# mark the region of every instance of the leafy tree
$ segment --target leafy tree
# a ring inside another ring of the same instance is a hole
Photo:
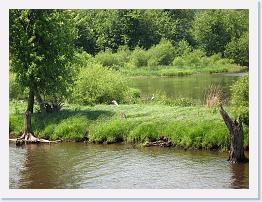
[[[200,47],[204,48],[208,55],[211,55],[217,53],[221,53],[223,56],[226,45],[233,39],[240,37],[244,32],[248,31],[248,14],[246,10],[206,10],[199,12],[196,16],[191,28],[192,35]]]
[[[97,45],[96,41],[98,37],[97,34],[98,36],[96,29],[95,30],[96,23],[94,19],[96,19],[96,11],[94,10],[74,10],[76,11],[70,11],[75,13],[76,18],[76,27],[78,31],[78,37],[76,41],[76,46],[83,49],[84,50],[88,53],[93,55],[99,52],[99,48]]]
[[[16,75],[14,73],[10,72],[9,77],[9,99],[12,100],[22,100],[26,99],[27,95],[25,90],[20,86],[16,79]]]
[[[234,62],[239,63],[237,64],[248,66],[249,62],[249,48],[248,50],[249,44],[249,40],[248,33],[246,32],[239,38],[235,38],[226,45],[225,53],[225,57],[229,58],[234,60]]]
[[[227,31],[226,28],[223,23],[223,18],[224,12],[221,10],[208,10],[202,12],[198,15],[196,17],[192,27],[192,35],[199,45],[201,47],[205,49],[208,55],[211,55],[217,53],[222,53],[224,50],[225,45],[230,41],[230,35]]]
[[[74,26],[74,17],[70,11],[60,10],[10,10],[9,28],[10,32],[10,56],[12,64],[11,69],[12,72],[16,73],[17,80],[22,87],[29,89],[28,110],[33,112],[34,98],[35,96],[40,106],[41,111],[46,111],[42,97],[43,95],[50,96],[56,99],[66,94],[68,84],[69,85],[72,80],[72,71],[69,67],[68,63],[73,59],[74,54],[74,41],[77,37],[77,33]]]
[[[169,13],[168,14],[170,17],[174,27],[173,29],[175,30],[174,35],[173,35],[169,38],[167,38],[173,42],[173,43],[176,42],[176,43],[182,40],[183,42],[184,40],[186,41],[192,46],[196,45],[195,44],[194,40],[190,32],[190,29],[194,20],[195,15],[199,12],[198,10],[188,9],[172,9],[170,10],[164,10]]]

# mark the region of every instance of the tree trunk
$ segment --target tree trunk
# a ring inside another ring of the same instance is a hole
[[[62,142],[59,140],[55,141],[51,141],[43,139],[36,138],[33,133],[31,122],[31,112],[27,111],[26,110],[25,117],[25,127],[23,135],[19,138],[15,139],[10,139],[10,141],[15,141],[17,146],[22,146],[24,144],[41,143],[57,143]]]
[[[28,102],[27,111],[31,112],[32,113],[33,113],[34,101],[34,92],[31,88],[29,92]]]
[[[26,111],[25,116],[25,127],[23,135],[19,138],[17,138],[16,143],[17,147],[18,146],[28,143],[39,143],[40,141],[39,139],[34,136],[31,124],[31,113],[30,111]]]
[[[238,123],[235,119],[235,121],[232,120],[227,113],[223,108],[221,104],[220,113],[230,133],[230,152],[229,159],[228,159],[231,163],[235,163],[247,161],[244,155],[243,138],[243,131],[242,122],[240,119]]]
[[[36,94],[36,99],[40,108],[41,113],[42,112],[46,112],[44,103],[42,98],[41,97],[41,96],[37,90],[36,89],[35,96]]]

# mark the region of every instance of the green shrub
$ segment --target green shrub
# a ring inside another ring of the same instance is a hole
[[[175,55],[176,57],[188,55],[191,51],[192,53],[192,48],[189,43],[185,40],[184,39],[180,41],[179,41],[178,45],[175,48]]]
[[[158,91],[155,91],[153,95],[150,99],[150,101],[149,99],[150,103],[155,104],[167,104],[167,105],[171,103],[171,101],[167,95],[164,91],[156,90]]]
[[[112,102],[112,100],[116,100],[117,102],[121,103],[125,101],[125,97],[128,90],[128,84],[126,78],[117,71],[112,69],[108,69],[99,65],[94,65],[93,67],[89,67],[85,68],[80,71],[79,76],[74,87],[73,100],[71,100],[75,102],[81,104],[90,105],[88,104],[106,103],[108,104]]]
[[[147,51],[148,55],[148,66],[169,65],[170,65],[174,59],[175,54],[175,50],[171,42],[165,39],[162,39],[159,44],[156,45],[152,47]]]
[[[173,61],[173,65],[178,68],[196,68],[203,67],[203,59],[205,60],[206,58],[205,53],[201,50],[197,49],[182,56],[180,56],[176,57]],[[208,63],[207,61],[205,65],[209,65],[209,61]]]
[[[207,71],[211,73],[216,72],[225,72],[229,70],[229,68],[234,68],[238,66],[239,65],[234,64],[232,59],[223,58],[222,59],[221,54],[215,54],[209,57],[207,57],[203,51],[199,49],[196,49],[182,56],[179,56],[174,59],[172,64],[177,68],[184,69],[195,69],[201,72],[202,71]]]
[[[126,94],[125,101],[127,103],[134,104],[140,102],[141,95],[141,91],[139,89],[133,88],[129,88]]]
[[[187,65],[187,69],[189,66],[189,68],[191,67],[198,68],[202,66],[202,58],[205,57],[205,53],[201,50],[197,49],[193,51],[189,54],[184,56],[185,64]]]
[[[132,52],[130,60],[131,65],[137,68],[145,66],[147,66],[148,61],[147,56],[147,52],[143,49],[139,47],[136,47]]]
[[[183,57],[177,56],[179,57],[177,57],[174,59],[172,64],[176,67],[179,68],[183,68],[185,66],[185,62]]]
[[[84,51],[78,51],[80,52],[76,52],[75,55],[73,66],[74,64],[75,68],[80,69],[87,66],[94,64],[98,63],[97,62],[93,56]]]
[[[112,53],[111,49],[107,49],[104,51],[102,51],[98,53],[95,57],[95,60],[103,66],[106,67],[110,67],[116,69],[118,69],[120,65],[120,63],[117,57],[117,55]]]
[[[232,85],[231,90],[231,103],[235,117],[237,118],[239,117],[243,119],[244,123],[248,125],[249,123],[249,81],[248,76],[244,76],[240,78]]]
[[[118,60],[118,64],[121,68],[122,67],[126,66],[130,59],[131,53],[131,52],[128,47],[129,46],[120,46],[117,51],[118,52],[114,53],[114,57]]]

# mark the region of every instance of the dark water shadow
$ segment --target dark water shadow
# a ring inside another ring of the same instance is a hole
[[[232,188],[237,189],[247,189],[249,188],[248,183],[249,185],[249,178],[247,177],[249,174],[249,164],[247,163],[242,164],[242,163],[240,164],[230,164],[230,166],[232,175],[231,179],[232,178],[231,184]]]

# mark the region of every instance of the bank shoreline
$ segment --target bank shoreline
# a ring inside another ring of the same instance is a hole
[[[111,105],[81,106],[77,107],[70,105],[60,112],[43,114],[35,112],[32,116],[32,128],[36,137],[53,141],[56,140],[81,142],[86,141],[93,143],[106,144],[120,143],[143,144],[161,144],[165,147],[165,144],[185,148],[228,150],[229,142],[229,132],[219,113],[218,108],[209,108],[205,106],[193,106],[185,107],[149,104],[151,105],[139,104],[133,104],[129,105],[120,105],[116,107]],[[10,138],[16,138],[22,135],[24,128],[24,113],[22,113],[26,108],[26,103],[17,114],[10,114],[10,124],[9,130]],[[244,125],[244,145],[248,147],[248,127]],[[164,138],[168,140],[165,142],[156,142]],[[124,112],[126,117],[122,118],[120,114]],[[230,113],[230,107],[225,108]]]
[[[231,68],[226,67],[221,69],[221,68],[216,69],[212,68],[202,69],[194,69],[190,68],[186,69],[175,68],[171,66],[167,66],[161,67],[163,66],[156,66],[158,67],[150,68],[147,67],[143,68],[135,68],[131,70],[125,70],[127,69],[120,70],[121,73],[129,77],[129,78],[144,77],[179,77],[196,75],[201,74],[209,74],[234,73],[243,73],[248,72],[249,67],[245,66],[235,67],[234,68],[230,67]]]

